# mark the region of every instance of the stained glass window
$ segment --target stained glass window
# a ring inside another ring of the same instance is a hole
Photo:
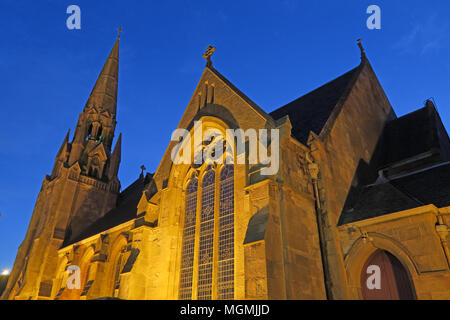
[[[234,293],[234,172],[233,165],[227,165],[221,171],[219,180],[216,184],[216,176],[214,168],[208,167],[201,183],[201,195],[197,200],[198,182],[193,177],[186,191],[186,206],[184,222],[179,299],[192,299],[194,291],[199,300],[208,300],[214,297],[221,299],[234,299]],[[216,201],[216,187],[217,183],[219,194],[218,213],[215,209]],[[200,213],[197,226],[196,215],[197,201],[199,201]],[[193,271],[198,272],[197,281],[193,281]],[[197,262],[194,266],[194,252],[198,252]],[[213,292],[213,283],[217,283],[217,291]],[[218,244],[218,250],[214,251],[214,243]],[[198,242],[196,248],[196,229]],[[218,223],[216,230],[214,225]],[[215,265],[213,261],[219,261]]]
[[[183,235],[182,255],[179,297],[181,299],[188,300],[192,299],[192,289],[193,271],[194,249],[195,239],[196,217],[197,199],[198,181],[194,176],[188,186],[186,192],[186,202]]]
[[[218,298],[223,300],[226,299],[234,299],[234,169],[232,165],[227,165],[222,169],[220,177],[220,188],[219,233],[219,254],[218,258],[219,262],[218,267]]]
[[[215,172],[210,168],[204,176],[202,184],[202,199],[201,208],[200,231],[199,257],[198,278],[198,300],[210,300],[212,297],[213,259],[214,222],[215,189]]]

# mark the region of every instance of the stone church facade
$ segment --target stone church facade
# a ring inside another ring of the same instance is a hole
[[[203,73],[178,127],[192,132],[196,120],[204,130],[213,129],[223,133],[228,129],[277,129],[279,133],[279,171],[269,177],[260,173],[265,165],[249,163],[248,149],[233,154],[235,164],[203,163],[196,165],[172,163],[171,153],[177,142],[171,141],[154,175],[142,173],[136,181],[122,191],[117,174],[121,158],[121,135],[113,148],[116,121],[119,60],[119,42],[118,38],[79,118],[72,141],[69,132],[56,156],[53,172],[45,177],[24,241],[19,248],[14,266],[2,299],[97,299],[101,298],[142,299],[450,299],[450,252],[449,248],[450,200],[450,140],[433,102],[428,100],[423,108],[401,117],[396,116],[361,46],[361,62],[357,67],[319,88],[270,113],[266,113],[214,68],[209,54]],[[370,266],[380,266],[380,288],[369,288]],[[78,289],[68,288],[70,266],[79,267],[80,285]]]

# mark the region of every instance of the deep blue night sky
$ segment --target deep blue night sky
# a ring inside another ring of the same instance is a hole
[[[107,56],[114,43],[119,25],[123,24],[124,31],[121,38],[117,137],[119,132],[123,132],[122,161],[119,175],[123,188],[136,179],[143,163],[151,173],[156,169],[168,143],[197,84],[205,64],[201,56],[209,43],[218,48],[213,57],[214,66],[261,107],[269,112],[306,93],[358,65],[360,55],[355,39],[363,38],[368,57],[397,114],[402,115],[421,107],[427,98],[433,97],[446,127],[450,129],[450,68],[449,49],[450,37],[450,1],[388,1],[293,1],[130,1],[0,0],[0,213],[0,270],[12,267],[17,249],[24,237],[42,181],[52,168],[54,158],[68,129],[73,133],[76,122]],[[67,30],[66,25],[66,9],[71,3],[81,7],[81,30]],[[368,30],[366,26],[366,8],[373,3],[381,7],[381,30]]]

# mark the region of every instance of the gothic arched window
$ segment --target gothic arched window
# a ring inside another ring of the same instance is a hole
[[[185,215],[183,235],[181,273],[179,295],[179,299],[192,299],[193,264],[194,256],[195,234],[196,222],[198,180],[193,176],[187,188],[186,192]]]
[[[218,259],[219,263],[218,268],[218,298],[222,300],[225,299],[234,299],[234,169],[232,165],[227,165],[222,169],[220,177],[219,224],[219,254]]]
[[[198,188],[198,180],[192,177],[186,191],[186,205],[184,222],[179,295],[179,299],[189,299],[196,298],[200,300],[217,299],[234,299],[234,169],[232,165],[226,165],[220,172],[220,177],[216,178],[216,171],[212,167],[207,168],[200,183],[200,194],[197,198]],[[199,218],[195,215],[198,207],[200,211]]]
[[[116,297],[118,296],[120,285],[120,275],[123,269],[125,263],[125,259],[124,255],[126,251],[126,246],[124,246],[120,251],[117,258],[116,259],[114,267],[114,275],[113,292],[113,296]]]
[[[203,178],[202,189],[200,227],[200,232],[198,278],[198,300],[207,300],[212,299],[213,262],[213,251],[214,229],[215,184],[215,172],[211,169],[209,169]]]

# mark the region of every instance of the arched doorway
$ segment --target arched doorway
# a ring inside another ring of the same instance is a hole
[[[407,270],[397,258],[385,250],[376,250],[369,258],[362,269],[361,276],[361,281],[362,295],[365,300],[411,300],[415,299],[414,289]]]

